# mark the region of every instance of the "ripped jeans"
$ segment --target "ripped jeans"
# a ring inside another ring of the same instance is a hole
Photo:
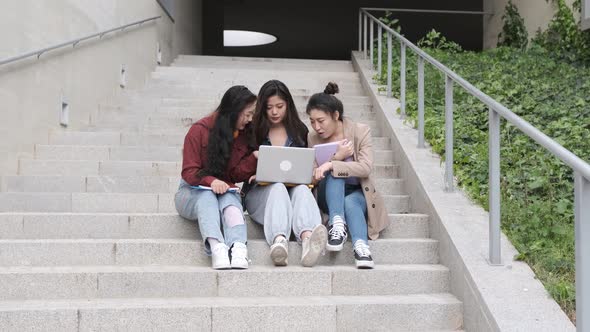
[[[205,239],[210,238],[216,239],[230,247],[236,242],[247,244],[247,230],[243,214],[243,208],[241,202],[241,196],[237,193],[227,192],[221,195],[218,195],[209,190],[203,190],[192,188],[186,181],[181,180],[180,186],[175,196],[175,204],[177,212],[184,218],[190,220],[197,220],[205,248],[205,252],[210,256],[211,250],[209,242]],[[241,217],[241,221],[235,220],[226,220],[223,211],[229,207],[235,207],[239,210]],[[220,229],[223,225],[223,233]]]

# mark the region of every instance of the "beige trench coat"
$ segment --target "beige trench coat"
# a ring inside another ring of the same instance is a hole
[[[350,162],[338,161],[332,161],[333,167],[332,176],[342,178],[351,177],[358,177],[367,203],[368,219],[368,235],[370,239],[374,240],[378,238],[381,231],[387,227],[389,220],[387,211],[382,197],[376,190],[372,179],[373,155],[370,127],[368,125],[354,122],[344,117],[344,135],[349,141],[353,142],[354,150],[353,155],[354,161]],[[311,131],[308,136],[308,146],[312,147],[318,144],[326,143],[315,132]]]

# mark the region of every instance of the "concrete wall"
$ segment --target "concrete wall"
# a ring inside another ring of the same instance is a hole
[[[520,14],[523,18],[530,39],[534,37],[539,28],[543,31],[547,28],[548,24],[553,17],[556,11],[556,7],[552,0],[548,1],[542,0],[512,0],[518,9]],[[503,23],[501,18],[504,13],[508,0],[484,0],[484,11],[493,14],[484,16],[484,49],[496,47],[498,40],[498,35],[502,29]],[[566,2],[570,8],[575,0],[566,0]],[[575,15],[576,19],[580,18],[579,11]]]
[[[158,41],[162,50],[162,64],[169,64],[178,53],[201,54],[200,1],[190,0],[175,0],[178,16],[174,24],[154,0],[55,0],[49,1],[21,0],[4,2],[0,16],[0,58],[2,59],[49,46],[152,16],[162,15],[158,21],[104,36],[102,40],[96,39],[83,42],[74,48],[69,47],[44,54],[38,61],[35,57],[0,67],[0,99],[2,103],[0,110],[0,174],[9,174],[17,171],[17,158],[32,156],[34,144],[47,142],[49,130],[59,128],[59,116],[61,108],[61,96],[65,96],[70,106],[68,129],[81,128],[87,124],[90,111],[97,108],[99,102],[119,92],[119,74],[122,63],[126,66],[127,78],[127,90],[143,86],[147,76],[156,66],[156,50]]]

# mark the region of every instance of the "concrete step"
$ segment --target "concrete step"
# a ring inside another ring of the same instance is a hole
[[[190,76],[194,78],[205,77],[213,77],[222,79],[246,77],[252,79],[256,78],[261,80],[261,82],[265,82],[271,79],[277,79],[282,81],[291,80],[302,78],[307,79],[311,78],[320,79],[327,83],[333,81],[337,83],[341,80],[347,79],[360,80],[360,73],[353,71],[325,70],[321,71],[312,71],[300,70],[297,68],[290,68],[284,67],[278,70],[271,68],[267,68],[243,66],[242,68],[228,67],[218,67],[214,68],[198,67],[164,66],[160,66],[155,68],[154,74],[165,73],[180,76]]]
[[[280,64],[270,63],[262,63],[252,62],[247,65],[249,70],[256,69],[278,71],[296,71],[323,72],[355,72],[352,66],[348,64],[325,64],[319,65],[311,64],[288,64],[284,63]],[[239,70],[245,67],[243,63],[230,63],[216,62],[202,63],[197,61],[181,60],[173,62],[171,66],[176,67],[187,67],[212,69],[223,68],[223,69],[234,68]]]
[[[74,176],[96,176],[100,175],[107,176],[178,176],[181,171],[181,162],[153,161],[102,161],[70,160],[52,160],[20,159],[18,175],[51,175]],[[391,164],[383,164],[375,163],[373,169],[375,178],[399,178],[399,165]]]
[[[0,212],[85,212],[108,213],[167,213],[176,211],[174,204],[174,193],[168,193],[57,193],[35,192],[0,192]],[[409,197],[405,195],[383,195],[388,213],[409,213]]]
[[[200,118],[212,113],[217,105],[216,103],[210,103],[206,104],[201,104],[178,106],[159,106],[153,110],[140,107],[131,107],[111,106],[105,105],[100,108],[96,115],[99,120],[102,115],[107,115],[112,116],[119,115],[123,117],[134,115],[139,118],[149,116],[189,117],[195,117]],[[345,116],[360,121],[369,114],[372,119],[376,116],[372,109],[372,105],[360,103],[353,103],[345,105]],[[296,105],[300,119],[309,119],[306,110],[306,104],[300,103]]]
[[[179,184],[180,176],[172,177],[144,176],[28,176],[17,175],[13,176],[6,176],[0,177],[0,191],[5,192],[71,192],[118,193],[173,193],[177,191]],[[402,179],[380,179],[376,183],[379,192],[383,194],[397,195],[403,193],[403,187],[404,183]]]
[[[174,122],[163,126],[157,122],[145,123],[132,122],[128,123],[121,123],[120,121],[106,122],[102,122],[90,125],[80,129],[85,131],[104,132],[123,131],[132,134],[144,134],[167,135],[175,135],[186,134],[193,123],[190,119],[180,119],[172,121]],[[371,132],[372,136],[382,136],[382,129],[380,127],[371,127]],[[308,128],[308,130],[312,130],[311,125],[304,122]],[[365,124],[371,124],[372,121],[366,121]],[[374,121],[373,125],[377,126]]]
[[[212,106],[213,108],[219,104],[219,100],[213,101],[209,99],[204,99],[187,96],[183,98],[162,98],[158,99],[161,106],[180,107]],[[345,107],[345,111],[347,111],[349,107],[353,107],[359,104],[364,105],[372,105],[369,97],[363,96],[337,96],[343,103]],[[307,105],[307,102],[310,96],[292,96],[296,105]],[[303,111],[306,108],[297,108]]]
[[[149,93],[154,92],[170,93],[178,91],[190,93],[191,96],[208,96],[220,94],[223,95],[227,90],[231,86],[242,82],[234,82],[234,84],[221,82],[221,83],[209,81],[209,85],[203,88],[203,84],[193,84],[190,82],[182,82],[178,83],[150,81],[138,91]],[[298,88],[294,87],[289,89],[292,95],[297,96],[310,96],[318,92],[324,91],[325,85],[313,84]],[[339,95],[365,95],[365,91],[363,87],[357,84],[348,83],[339,88]],[[247,84],[239,84],[245,85],[255,94],[258,92],[264,83],[264,81]]]
[[[49,145],[74,145],[83,146],[87,145],[96,146],[117,146],[121,145],[128,146],[183,146],[185,134],[161,134],[139,133],[113,132],[79,131],[52,131],[49,136]],[[372,137],[373,149],[391,149],[390,137]]]
[[[399,295],[449,292],[449,269],[440,265],[405,265],[378,265],[374,271],[359,271],[353,266],[317,266],[312,269],[295,265],[282,268],[271,266],[252,266],[249,270],[237,271],[217,271],[207,267],[179,266],[141,266],[19,267],[0,268],[0,301],[15,300],[93,299],[100,298],[217,297],[233,297],[238,298],[275,296],[280,297],[340,295],[344,296]]]
[[[313,64],[317,65],[328,64],[339,64],[350,65],[353,63],[348,60],[339,60],[317,59],[307,59],[285,58],[252,57],[221,56],[193,55],[180,54],[175,60],[184,60],[197,61],[202,63],[213,62],[238,62],[242,63],[246,66],[252,62],[276,63],[303,64]]]
[[[47,175],[80,176],[98,175],[109,176],[178,176],[181,171],[181,162],[151,161],[98,161],[76,160],[48,160],[26,159],[19,159],[19,175]],[[391,170],[387,166],[376,168],[376,171],[383,172],[384,176],[387,175],[397,176],[400,167],[395,166]]]
[[[211,114],[213,109],[168,108],[164,109],[160,108],[156,111],[151,113],[128,111],[130,112],[108,111],[100,111],[95,114],[90,116],[89,124],[99,126],[103,124],[110,124],[119,125],[122,127],[136,127],[143,124],[154,126],[167,127],[175,127],[181,125],[185,127],[196,122],[202,118]],[[365,110],[353,110],[344,114],[358,122],[371,124],[375,124],[375,120],[376,114],[369,108]],[[304,111],[298,112],[299,117],[311,131],[311,126],[308,115]]]
[[[274,76],[261,76],[260,74],[248,75],[252,72],[242,73],[231,73],[225,72],[227,75],[217,73],[215,69],[210,72],[202,73],[195,75],[187,75],[183,73],[159,72],[152,73],[150,77],[146,82],[146,86],[152,85],[181,84],[198,84],[208,86],[214,85],[228,88],[233,85],[246,85],[253,93],[258,93],[258,89],[272,77],[272,79],[278,79]],[[289,90],[306,89],[318,92],[323,91],[328,82],[325,77],[317,75],[312,75],[293,77],[283,77],[280,81],[288,87]],[[362,83],[357,78],[348,78],[340,77],[334,80],[342,91],[346,91],[350,87],[362,87]]]
[[[253,331],[272,331],[277,329],[277,317],[280,317],[280,328],[286,331],[316,331],[320,332],[345,331],[376,331],[386,329],[392,331],[458,330],[463,326],[462,304],[457,298],[447,293],[386,296],[317,296],[295,297],[256,297],[236,299],[231,297],[128,299],[66,300],[42,301],[10,301],[0,302],[0,327],[7,331],[39,330],[40,325],[48,331],[243,331],[247,328]]]
[[[151,239],[202,239],[197,222],[184,219],[175,213],[156,213],[137,214],[121,213],[111,214],[103,213],[99,214],[93,213],[0,213],[0,239]],[[389,238],[429,238],[429,228],[428,215],[420,214],[389,214],[390,225],[381,234],[380,239]],[[246,216],[249,239],[264,239],[263,227]]]
[[[35,159],[48,160],[71,160],[104,161],[110,160],[117,161],[167,161],[182,162],[182,150],[180,146],[176,147],[162,146],[88,146],[66,145],[35,145]],[[394,162],[393,150],[374,150],[374,163],[379,164],[388,164]]]
[[[184,98],[188,97],[195,98],[212,98],[219,101],[229,87],[225,86],[204,88],[198,85],[190,87],[147,87],[135,91],[140,94],[147,97],[159,97],[163,98],[180,97]],[[324,91],[322,90],[318,91],[309,89],[295,89],[291,91],[292,95],[304,98],[308,98],[315,93]],[[364,90],[358,89],[359,90],[343,91],[337,96],[366,96],[366,92]],[[254,86],[250,86],[250,88],[253,93],[257,93],[259,87]]]
[[[211,258],[204,253],[202,240],[168,239],[42,239],[40,240],[0,240],[0,266],[75,266],[120,265],[131,266],[154,265],[174,265],[211,266]],[[439,264],[438,241],[430,239],[380,239],[375,241],[369,241],[373,258],[376,264]],[[351,243],[347,240],[341,252],[328,252],[318,260],[318,265],[354,265],[354,258]],[[248,253],[253,265],[273,265],[269,255],[269,247],[265,240],[248,240]],[[301,255],[301,246],[294,242],[289,242],[289,256],[294,257],[290,265],[296,265]]]
[[[86,212],[109,213],[160,213],[175,212],[173,198],[173,194],[138,194],[116,193],[41,193],[37,192],[9,193],[2,192],[0,195],[0,212]],[[403,204],[403,202],[397,204]]]
[[[35,145],[35,158],[47,160],[94,160],[101,161],[110,160],[133,161],[182,161],[182,152],[181,147],[153,146],[87,146],[65,145]]]

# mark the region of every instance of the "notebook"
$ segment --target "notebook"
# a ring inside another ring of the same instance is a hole
[[[340,141],[336,142],[333,142],[321,144],[314,145],[315,153],[315,159],[318,166],[320,166],[331,159],[334,154],[337,151],[338,145],[342,142]],[[353,161],[352,157],[348,157],[343,161]]]
[[[314,149],[308,148],[300,148],[262,145],[259,150],[259,154],[257,167],[256,178],[256,182],[269,183],[307,184],[312,182],[314,162]]]
[[[191,186],[191,188],[202,190],[212,190],[212,188],[208,186],[199,185],[197,186]],[[226,191],[231,192],[239,192],[240,190],[240,188],[236,187],[231,187]]]

